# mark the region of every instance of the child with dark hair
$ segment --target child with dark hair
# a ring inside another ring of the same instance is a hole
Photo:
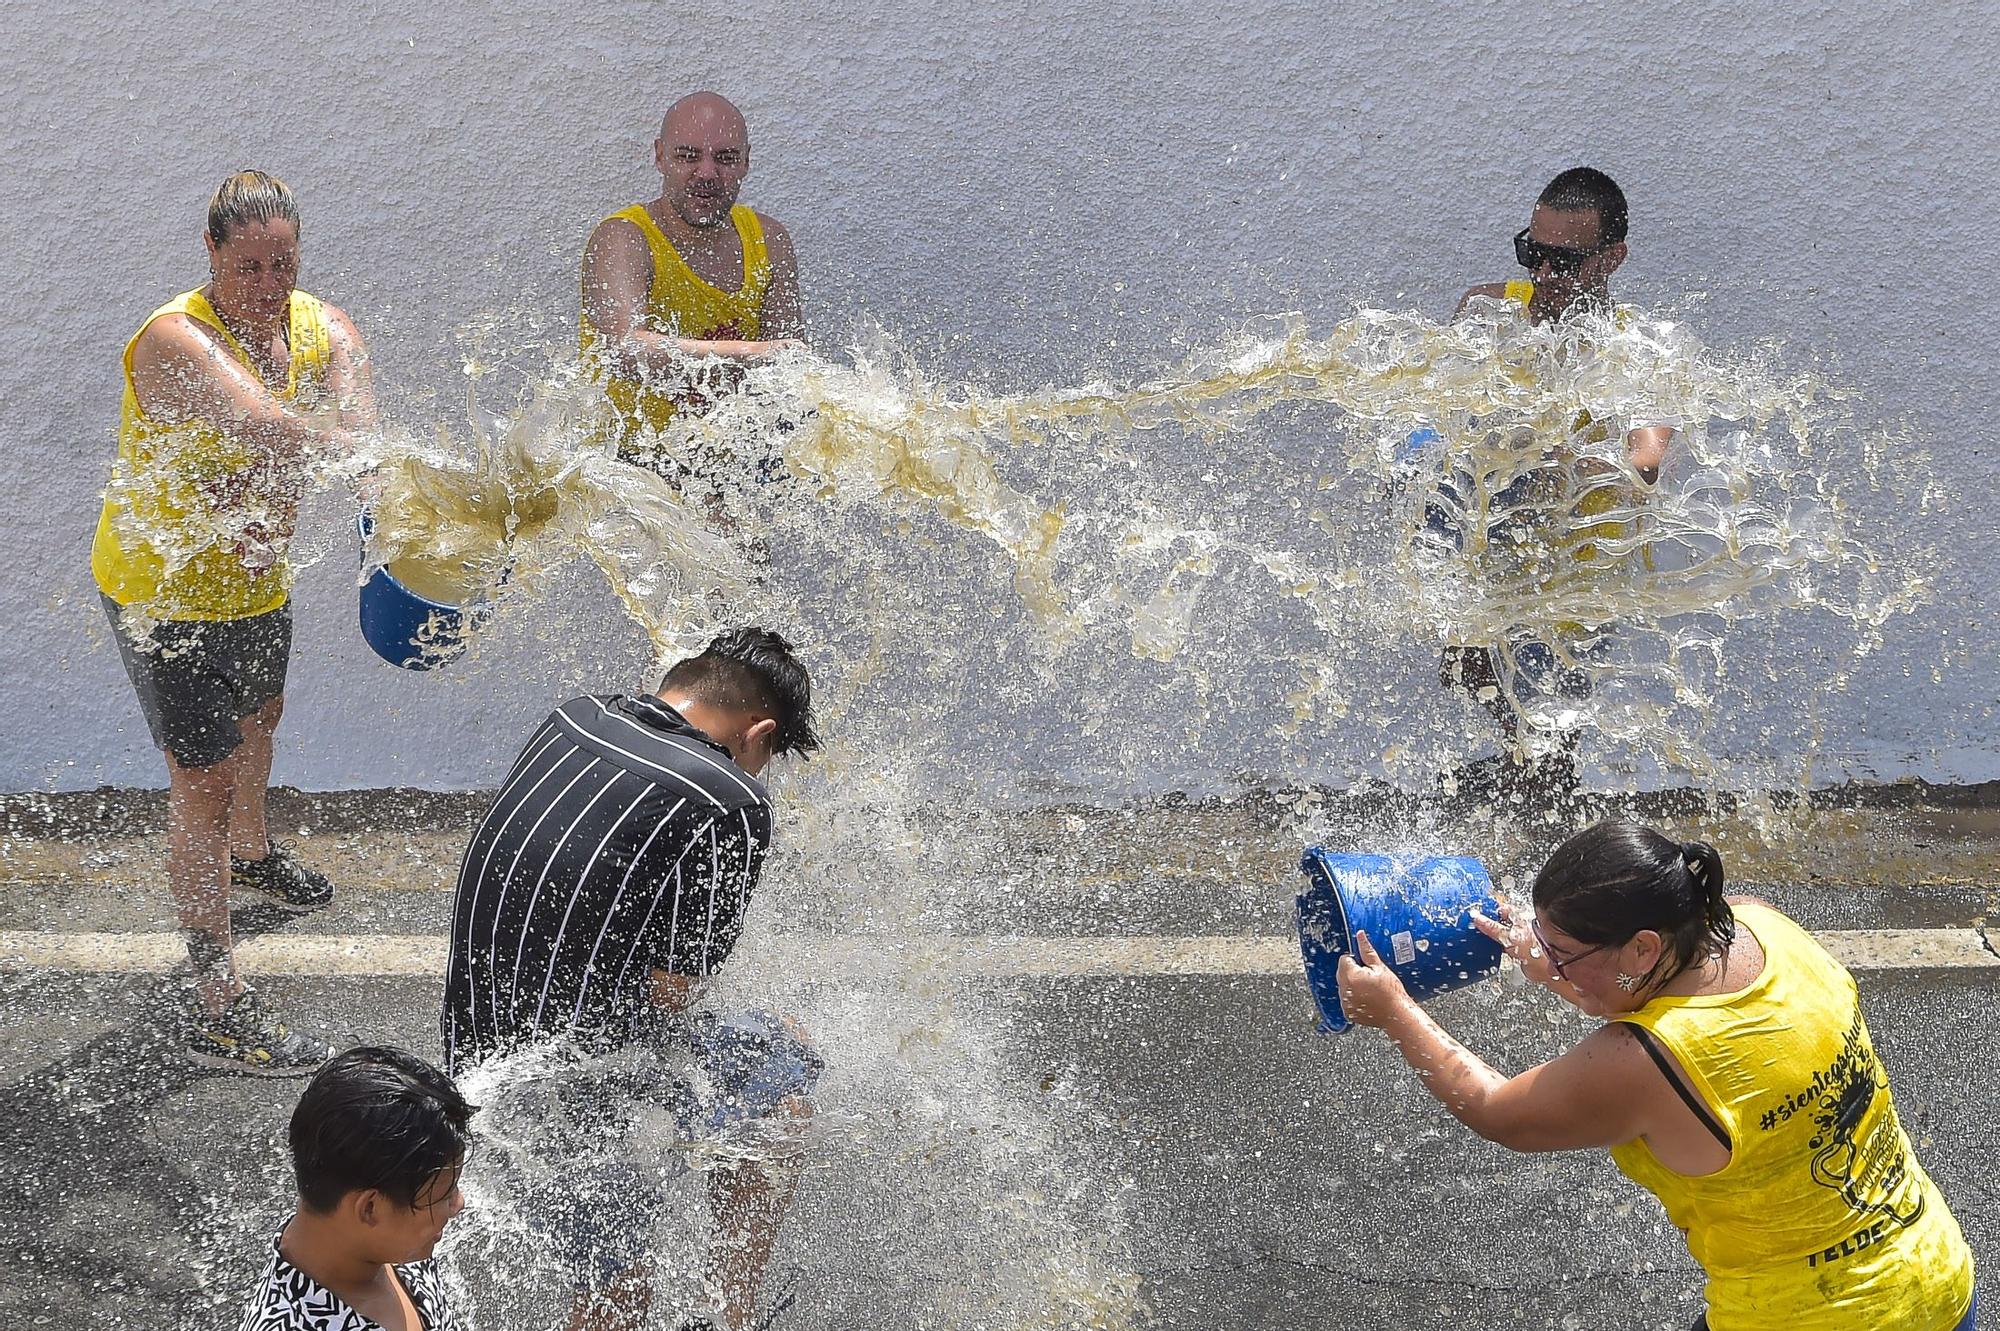
[[[324,1064],[308,1085],[292,1115],[288,1135],[298,1194],[297,1211],[280,1230],[258,1289],[246,1307],[240,1331],[450,1331],[457,1326],[431,1259],[445,1226],[464,1206],[458,1182],[469,1149],[471,1108],[444,1073],[406,1051],[385,1047],[356,1047]]]

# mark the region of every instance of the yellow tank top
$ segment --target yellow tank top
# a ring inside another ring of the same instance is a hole
[[[1764,970],[1738,994],[1657,998],[1623,1019],[1648,1030],[1674,1055],[1732,1143],[1731,1162],[1716,1174],[1691,1178],[1664,1168],[1641,1138],[1611,1151],[1619,1170],[1658,1197],[1706,1273],[1709,1325],[1716,1331],[1761,1331],[1810,1326],[1815,1331],[1947,1331],[1965,1314],[1973,1293],[1973,1259],[1958,1225],[1911,1150],[1865,1026],[1853,978],[1796,924],[1771,908],[1748,904],[1738,907],[1739,926],[1750,929],[1765,953]]]
[[[1622,563],[1609,544],[1631,536],[1632,523],[1604,516],[1631,501],[1632,490],[1620,474],[1605,466],[1581,470],[1571,461],[1521,480],[1522,499],[1532,506],[1530,511],[1548,506],[1536,527],[1564,512],[1568,519],[1535,532],[1495,553],[1501,566],[1490,570],[1516,586],[1533,587],[1546,597],[1564,593],[1587,600],[1597,579],[1615,572]],[[1550,421],[1536,434],[1574,444],[1601,444],[1609,440],[1608,426],[1580,409],[1572,419]],[[1503,300],[1526,309],[1536,290],[1533,281],[1516,279],[1504,283]],[[1554,626],[1557,635],[1566,639],[1584,633],[1586,625],[1566,620]],[[1566,505],[1556,505],[1552,486],[1569,490],[1571,498]],[[1649,554],[1641,549],[1640,557],[1646,568],[1651,566]]]
[[[158,423],[145,415],[132,380],[132,357],[138,340],[157,318],[182,314],[214,329],[237,360],[256,373],[250,356],[199,289],[182,294],[153,312],[125,347],[118,451],[92,547],[92,571],[99,589],[120,605],[138,607],[153,618],[177,621],[214,621],[244,618],[279,608],[289,595],[292,572],[282,555],[266,568],[246,568],[239,544],[217,529],[213,482],[254,466],[256,452],[204,422]],[[330,332],[324,303],[295,289],[289,304],[289,365],[285,384],[268,386],[281,401],[310,407],[324,390],[330,361]],[[273,530],[288,534],[296,504],[280,499],[273,502],[292,511],[274,512]]]
[[[763,304],[771,282],[771,268],[761,224],[753,209],[739,204],[730,214],[742,244],[743,272],[740,287],[732,293],[709,284],[689,267],[643,205],[633,205],[612,216],[635,225],[645,237],[652,256],[653,272],[644,319],[648,331],[696,340],[756,339],[760,333]],[[700,404],[698,396],[684,391],[678,394],[657,391],[599,367],[600,376],[616,413],[616,438],[622,452],[628,450],[642,431],[657,432],[667,426],[680,407]],[[579,343],[586,362],[594,365],[604,339],[585,314],[579,314]]]

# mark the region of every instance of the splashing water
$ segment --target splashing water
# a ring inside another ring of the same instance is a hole
[[[690,515],[679,495],[654,474],[616,462],[587,443],[596,424],[595,403],[573,372],[536,383],[507,416],[491,422],[481,410],[473,384],[466,401],[473,437],[462,443],[442,431],[434,446],[386,435],[365,445],[336,469],[370,499],[369,571],[385,564],[409,590],[444,604],[467,604],[492,598],[505,583],[532,595],[555,567],[583,552],[596,562],[631,615],[649,630],[656,653],[669,657],[694,648],[718,627],[714,611],[741,598],[749,577],[740,554]]]
[[[755,1122],[692,1137],[660,1103],[663,1088],[688,1075],[673,1057],[640,1045],[586,1061],[547,1045],[482,1064],[460,1082],[481,1111],[475,1129],[481,1148],[465,1178],[469,1208],[445,1241],[456,1270],[480,1273],[465,1302],[514,1325],[552,1324],[565,1311],[576,1277],[560,1254],[562,1228],[577,1223],[575,1204],[614,1206],[623,1191],[646,1188],[665,1199],[649,1233],[653,1284],[671,1308],[705,1308],[714,1295],[703,1283],[709,1212],[704,1183],[716,1171],[748,1164],[802,1171],[768,1288],[796,1283],[806,1292],[853,1277],[898,1287],[913,1326],[1109,1331],[1142,1323],[1149,1314],[1120,1231],[1123,1184],[1079,1166],[1078,1143],[1104,1124],[1070,1079],[1050,1078],[1035,1092],[1021,1086],[996,1035],[1003,1006],[966,991],[908,942],[941,907],[950,881],[921,852],[925,839],[895,778],[846,770],[829,781],[840,797],[786,807],[787,823],[763,895],[783,904],[762,911],[704,1002],[772,1004],[800,1016],[827,1062],[811,1127],[805,1134],[760,1133]],[[811,908],[817,924],[869,940],[896,962],[861,974],[843,974],[824,962],[802,973],[770,959],[786,933],[771,926],[797,908]],[[812,875],[801,899],[797,875]]]
[[[1073,1101],[1054,1114],[1007,1071],[1003,999],[956,984],[918,932],[957,910],[954,842],[924,851],[953,802],[1019,794],[1062,756],[1097,748],[1085,773],[1150,771],[1169,782],[1212,741],[1296,737],[1313,723],[1342,727],[1352,768],[1418,775],[1489,730],[1450,720],[1423,734],[1423,706],[1387,667],[1453,644],[1485,646],[1525,723],[1522,744],[1583,730],[1669,770],[1717,783],[1731,769],[1706,746],[1709,727],[1777,668],[1748,654],[1786,611],[1870,650],[1884,621],[1925,596],[1920,550],[1884,556],[1857,490],[1888,483],[1820,384],[1764,361],[1714,355],[1675,324],[1627,310],[1536,328],[1509,306],[1478,304],[1456,323],[1368,309],[1315,338],[1296,315],[1260,322],[1154,379],[998,396],[935,383],[882,338],[840,363],[801,352],[781,355],[657,445],[694,477],[678,486],[607,456],[599,399],[572,365],[543,370],[497,421],[469,400],[470,437],[385,435],[326,473],[373,496],[368,559],[451,601],[497,597],[503,615],[528,609],[555,570],[580,555],[594,563],[662,659],[693,649],[725,623],[805,624],[833,744],[810,774],[793,777],[781,853],[726,983],[801,1013],[829,1057],[818,1138],[792,1227],[824,1235],[816,1215],[867,1206],[886,1219],[846,1261],[936,1275],[924,1325],[1126,1326],[1146,1315],[1120,1236],[1119,1187],[1078,1154],[1089,1112]],[[798,914],[871,939],[895,962],[886,988],[834,974],[786,976],[758,959],[774,919]],[[493,1191],[472,1239],[496,1256],[532,1251],[519,1202]],[[1675,430],[1662,479],[1648,485],[1626,457],[1626,431],[1648,424]],[[963,1253],[989,1251],[1007,1279],[967,1282]],[[1023,735],[1059,729],[1074,747],[1022,757]],[[485,1091],[498,1102],[546,1073],[516,1071]],[[693,1281],[697,1256],[663,1259],[663,1280]],[[938,773],[973,768],[958,794],[927,793]],[[531,1114],[487,1125],[502,1140],[533,1134]],[[1158,718],[1148,740],[1122,735],[1137,715]],[[675,1233],[700,1233],[698,1190]],[[657,1159],[662,1178],[700,1160]],[[1928,484],[1905,459],[1897,484]],[[771,457],[793,479],[765,485]]]
[[[1016,587],[1049,649],[1077,645],[1104,621],[1122,624],[1136,655],[1171,663],[1187,644],[1207,588],[1227,570],[1239,612],[1255,598],[1241,575],[1262,576],[1263,594],[1305,605],[1317,631],[1299,662],[1292,723],[1349,710],[1354,660],[1340,645],[1467,644],[1488,648],[1528,736],[1590,729],[1688,773],[1717,773],[1701,742],[1720,705],[1711,686],[1728,665],[1730,634],[1788,609],[1852,627],[1856,655],[1876,646],[1881,624],[1927,597],[1920,551],[1889,561],[1864,538],[1852,491],[1883,484],[1877,453],[1861,449],[1813,378],[1707,352],[1681,326],[1627,309],[1535,327],[1517,307],[1479,300],[1465,318],[1443,326],[1413,314],[1363,311],[1316,340],[1296,316],[1265,321],[1168,376],[1123,391],[1104,386],[996,397],[941,389],[878,346],[842,367],[800,355],[751,372],[749,389],[691,428],[698,442],[772,434],[772,420],[803,422],[783,443],[783,459],[829,505],[917,506],[987,538],[1014,562]],[[1190,511],[1175,463],[1192,464],[1222,487],[1294,494],[1302,486],[1297,462],[1262,450],[1255,425],[1279,406],[1322,406],[1320,428],[1336,430],[1345,477],[1321,477],[1322,487],[1371,483],[1388,491],[1388,521],[1313,508],[1314,525],[1373,535],[1370,542],[1301,542],[1294,525]],[[1626,432],[1654,424],[1674,430],[1664,480],[1643,482],[1626,456]],[[1142,459],[1131,451],[1138,434],[1177,435],[1197,451]],[[1000,480],[1003,464],[1036,473],[1042,498]],[[1919,458],[1903,482],[1935,500]],[[1537,686],[1553,673],[1578,681],[1560,691]]]

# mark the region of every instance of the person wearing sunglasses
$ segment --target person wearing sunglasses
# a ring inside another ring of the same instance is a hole
[[[1761,900],[1726,896],[1719,852],[1702,842],[1681,843],[1635,823],[1610,819],[1575,835],[1557,849],[1533,882],[1531,918],[1474,919],[1536,981],[1603,1024],[1566,1053],[1510,1078],[1447,1034],[1412,998],[1364,934],[1340,964],[1341,1003],[1352,1023],[1382,1029],[1449,1112],[1488,1140],[1524,1153],[1607,1148],[1617,1169],[1658,1198],[1707,1275],[1702,1329],[1744,1331],[1810,1326],[1819,1331],[1893,1327],[1917,1331],[1971,1331],[1975,1323],[1973,1255],[1944,1199],[1912,1151],[1864,1019],[1854,978],[1797,924]]]
[[[1512,237],[1515,260],[1530,277],[1471,287],[1461,299],[1454,317],[1463,316],[1476,297],[1518,305],[1532,324],[1547,324],[1584,312],[1616,314],[1608,282],[1626,259],[1629,210],[1625,194],[1609,175],[1588,166],[1561,171],[1538,195],[1528,224]],[[1674,432],[1669,424],[1635,426],[1626,436],[1627,454],[1638,473],[1649,483],[1656,479]]]
[[[1589,167],[1575,167],[1560,173],[1539,193],[1527,225],[1512,237],[1515,260],[1528,274],[1527,278],[1474,286],[1465,293],[1457,311],[1462,314],[1473,299],[1478,297],[1520,304],[1535,324],[1558,321],[1581,309],[1610,310],[1612,303],[1608,280],[1627,258],[1628,205],[1621,188],[1605,173]]]
[[[1601,455],[1615,425],[1581,413],[1537,427],[1520,445],[1540,459],[1504,468],[1507,483],[1482,506],[1470,503],[1477,481],[1461,470],[1441,487],[1442,502],[1426,512],[1433,525],[1455,530],[1450,514],[1483,509],[1487,516],[1485,577],[1549,594],[1577,579],[1603,576],[1616,563],[1606,553],[1627,527],[1605,515],[1633,503],[1635,492],[1656,482],[1675,429],[1667,419],[1626,422],[1625,452],[1636,487]],[[1586,657],[1603,646],[1601,629],[1567,623],[1537,632],[1525,626],[1500,642],[1452,642],[1442,651],[1440,682],[1478,701],[1500,725],[1504,753],[1455,771],[1450,785],[1465,793],[1504,792],[1531,798],[1575,788],[1578,735],[1574,727],[1535,736],[1526,715],[1546,703],[1565,711],[1592,691]],[[1620,320],[1608,282],[1627,257],[1628,207],[1624,193],[1606,173],[1578,166],[1558,174],[1538,195],[1527,226],[1513,236],[1513,251],[1527,278],[1473,287],[1462,298],[1453,318],[1465,318],[1478,301],[1498,302],[1533,326],[1555,323],[1586,312]],[[1552,523],[1558,513],[1569,513],[1575,521]]]

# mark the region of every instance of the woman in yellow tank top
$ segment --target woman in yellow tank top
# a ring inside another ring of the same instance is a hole
[[[344,444],[344,431],[372,425],[373,407],[361,337],[340,310],[296,289],[300,217],[290,189],[265,173],[245,170],[227,179],[211,199],[206,237],[211,280],[154,310],[125,348],[118,451],[93,542],[92,567],[121,657],[169,777],[167,871],[195,979],[184,1049],[195,1060],[265,1075],[306,1072],[332,1052],[270,1017],[234,972],[228,898],[233,885],[258,889],[292,910],[324,905],[332,885],[268,839],[264,803],[291,645],[289,541],[315,449]]]
[[[1764,902],[1723,896],[1724,866],[1712,846],[1680,843],[1633,823],[1608,820],[1559,846],[1533,884],[1534,916],[1526,925],[1475,918],[1539,982],[1605,1024],[1564,1055],[1508,1079],[1438,1028],[1364,939],[1341,963],[1342,1003],[1351,1021],[1383,1028],[1450,1111],[1487,1139],[1525,1152],[1607,1147],[1618,1169],[1659,1198],[1707,1275],[1704,1326],[1716,1331],[1881,1331],[1972,1331],[1973,1257],[1943,1197],[1914,1156],[1869,1037],[1852,977],[1799,926]]]

